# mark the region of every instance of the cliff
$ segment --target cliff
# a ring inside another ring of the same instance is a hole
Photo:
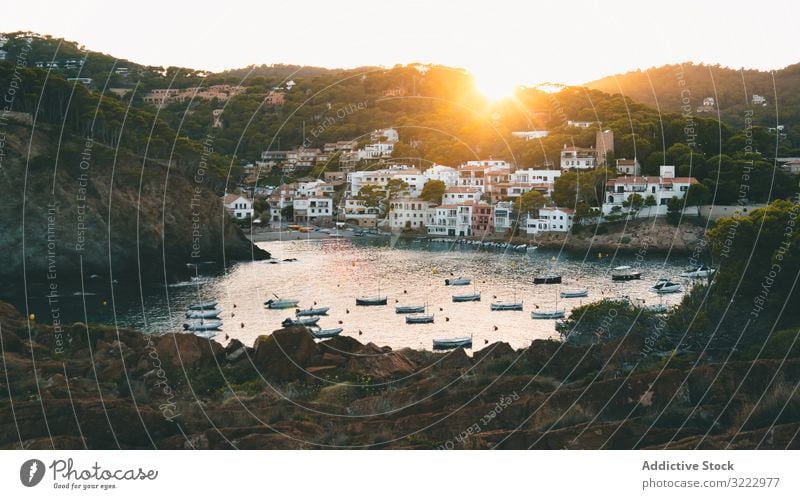
[[[552,341],[534,341],[530,347],[515,351],[503,342],[484,346],[470,357],[461,349],[446,353],[389,349],[343,336],[317,344],[304,328],[288,328],[260,337],[252,348],[234,340],[226,346],[187,334],[147,335],[131,331],[77,323],[59,330],[27,321],[10,306],[0,302],[0,328],[6,376],[0,378],[0,448],[54,449],[105,448],[216,449],[284,449],[341,447],[450,449],[675,448],[798,448],[797,432],[800,427],[800,400],[785,383],[777,383],[767,390],[772,378],[795,380],[800,374],[800,357],[716,362],[708,358],[678,357],[667,365],[660,361],[631,368],[642,348],[642,337],[630,337],[598,347],[576,347]]]
[[[17,287],[4,287],[4,296],[20,295],[23,274],[29,283],[56,283],[59,289],[81,289],[80,276],[98,275],[130,284],[172,281],[189,276],[187,262],[215,262],[218,266],[237,259],[268,259],[268,254],[252,245],[224,211],[218,195],[207,181],[200,156],[195,168],[172,168],[164,161],[146,161],[130,153],[66,133],[60,137],[58,127],[41,123],[34,127],[9,122],[5,130],[1,179],[5,195],[0,197],[0,245],[4,252],[0,275],[4,283],[15,283]]]

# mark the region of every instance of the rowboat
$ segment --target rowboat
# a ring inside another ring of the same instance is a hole
[[[534,284],[557,284],[562,282],[562,276],[553,274],[549,274],[545,275],[534,276],[533,280]]]
[[[452,349],[460,347],[468,348],[472,348],[472,337],[456,337],[458,338],[442,339],[433,339],[433,349],[436,350]]]
[[[217,301],[208,301],[206,302],[197,302],[190,305],[189,308],[191,310],[203,310],[214,309],[217,305]]]
[[[218,309],[214,309],[210,310],[190,310],[186,312],[186,319],[216,319],[222,311]]]
[[[356,305],[362,306],[366,306],[387,305],[387,296],[381,297],[362,297],[356,298]]]
[[[463,277],[457,277],[459,278],[449,279],[445,279],[445,284],[451,286],[460,286],[467,285],[471,284],[471,279]]]
[[[425,309],[425,306],[424,305],[420,306],[399,306],[395,307],[396,314],[424,313]]]
[[[472,293],[459,295],[452,295],[452,302],[463,302],[480,301],[481,297],[480,292],[476,292]]]
[[[531,314],[532,319],[559,319],[565,317],[565,309],[556,309],[552,310],[533,311]]]
[[[319,307],[321,308],[298,309],[295,313],[297,317],[310,316],[317,316],[326,315],[330,308],[328,307]]]
[[[295,308],[299,302],[299,300],[289,299],[277,299],[275,300],[271,299],[263,303],[270,309],[282,309]]]
[[[210,339],[214,338],[217,334],[215,331],[211,330],[206,330],[208,331],[198,331],[191,333],[198,337],[206,339]]]
[[[612,281],[623,281],[636,280],[641,279],[642,272],[634,270],[629,266],[619,266],[614,268],[611,277]]]
[[[417,324],[434,323],[434,315],[410,315],[405,317],[406,324]]]
[[[215,330],[220,328],[223,324],[221,320],[203,321],[201,320],[200,322],[190,323],[184,323],[183,326],[184,329],[190,331],[202,331]]]
[[[490,309],[493,311],[523,311],[523,303],[521,302],[518,303],[514,302],[495,302],[490,304]]]
[[[584,288],[582,289],[578,289],[562,291],[560,293],[560,298],[571,298],[588,297],[588,290]]]
[[[313,326],[319,321],[319,317],[306,317],[304,318],[293,319],[291,318],[287,318],[282,321],[282,325],[285,327],[290,326]]]
[[[343,330],[343,328],[335,328],[331,329],[322,329],[315,331],[311,331],[313,336],[318,339],[330,338],[339,335]]]

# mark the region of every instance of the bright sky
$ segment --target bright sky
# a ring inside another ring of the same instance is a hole
[[[578,84],[612,74],[676,62],[695,61],[739,68],[777,69],[799,61],[796,25],[800,12],[798,0],[722,1],[666,0],[656,3],[644,1],[550,0],[544,2],[500,0],[322,0],[246,1],[240,0],[175,2],[143,0],[115,4],[97,0],[48,1],[25,0],[2,9],[0,31],[30,30],[79,42],[92,49],[145,64],[181,66],[213,70],[265,63],[287,63],[331,67],[349,67],[417,62],[441,64],[469,69],[485,87],[503,88],[549,81]]]

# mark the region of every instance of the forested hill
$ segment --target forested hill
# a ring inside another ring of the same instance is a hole
[[[206,138],[213,135],[214,153],[208,160],[216,188],[241,180],[239,165],[260,159],[262,151],[322,147],[329,142],[355,139],[364,145],[375,128],[395,127],[400,135],[393,154],[394,160],[426,167],[433,163],[457,165],[464,161],[489,158],[509,160],[521,167],[559,167],[560,152],[565,145],[595,147],[597,131],[610,129],[614,134],[614,153],[607,164],[614,166],[616,158],[638,158],[646,175],[658,174],[659,164],[675,164],[678,176],[694,176],[716,193],[715,203],[733,203],[743,168],[754,167],[762,184],[751,187],[753,201],[785,196],[786,183],[772,161],[775,156],[800,156],[800,131],[795,124],[782,133],[769,130],[764,114],[774,108],[774,95],[755,82],[748,82],[747,96],[761,92],[767,99],[768,106],[747,106],[754,114],[752,129],[744,129],[735,116],[718,121],[716,112],[683,113],[679,104],[681,96],[676,78],[683,78],[693,108],[702,104],[703,95],[715,95],[712,88],[705,91],[700,74],[719,73],[716,103],[744,103],[743,92],[737,97],[736,90],[722,90],[742,85],[739,72],[686,64],[678,76],[675,67],[652,70],[651,78],[659,96],[658,107],[628,92],[622,97],[616,88],[608,88],[612,93],[585,87],[565,87],[556,92],[520,87],[511,98],[491,103],[476,90],[472,75],[462,69],[428,64],[399,65],[394,67],[328,70],[290,66],[263,66],[212,74],[189,68],[152,68],[125,61],[127,71],[119,72],[121,62],[107,55],[87,51],[78,44],[45,37],[10,34],[6,62],[0,62],[0,85],[6,86],[15,70],[23,74],[13,110],[38,114],[36,119],[64,125],[80,135],[92,130],[96,139],[139,155],[175,161],[178,167],[192,166]],[[144,97],[154,89],[183,89],[184,96],[159,109]],[[202,89],[223,84],[245,88],[228,98],[195,97]],[[782,121],[798,114],[797,95],[788,95],[779,109]],[[317,164],[313,170],[297,169],[292,176],[319,175],[323,169],[339,169],[335,155],[329,162]],[[791,68],[776,74],[775,85],[781,96],[792,83]],[[531,141],[513,136],[513,131],[546,131],[548,135]],[[57,69],[32,69],[34,63],[50,59],[62,63]],[[65,62],[81,53],[86,61],[80,69],[67,69]],[[93,81],[82,84],[66,79],[88,76]],[[27,67],[14,67],[21,55],[26,55]],[[617,80],[643,78],[645,73],[633,73]],[[737,84],[721,75],[739,75]],[[589,122],[586,128],[573,126],[575,121]],[[280,180],[260,178],[263,183]],[[99,102],[101,113],[93,112]]]
[[[662,110],[670,112],[683,112],[687,103],[692,114],[697,114],[705,98],[712,97],[715,101],[714,109],[703,109],[700,113],[715,115],[718,110],[723,121],[737,127],[744,125],[746,112],[753,111],[755,123],[770,127],[776,127],[776,122],[787,129],[787,133],[796,140],[800,135],[800,64],[794,64],[772,72],[747,69],[734,69],[713,65],[685,63],[663,66],[606,77],[586,84],[587,87],[610,93],[621,93],[637,102],[653,106],[659,105]],[[753,95],[759,95],[767,99],[765,103],[753,103]]]

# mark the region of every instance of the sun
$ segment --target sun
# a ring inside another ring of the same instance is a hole
[[[488,71],[477,71],[473,72],[476,89],[488,99],[494,102],[513,97],[517,87],[508,77],[504,72],[500,71],[486,70]]]

